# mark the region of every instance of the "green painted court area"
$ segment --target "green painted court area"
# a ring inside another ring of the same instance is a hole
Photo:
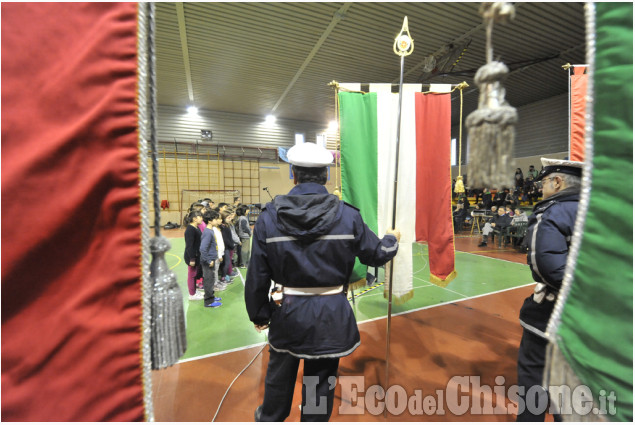
[[[183,238],[171,238],[172,249],[165,255],[168,264],[176,274],[184,299],[187,327],[187,350],[181,360],[186,360],[221,352],[229,351],[265,342],[265,335],[257,333],[248,318],[244,303],[244,278],[247,269],[238,269],[241,273],[226,290],[215,294],[222,298],[223,306],[213,309],[204,307],[203,301],[189,301],[187,287],[187,268],[181,257],[185,247]],[[429,274],[427,245],[415,243],[413,247],[413,279],[414,297],[401,305],[393,305],[392,314],[400,314],[414,310],[483,295],[525,285],[533,282],[529,269],[526,265],[458,251],[455,254],[455,265],[458,275],[445,289],[429,283]],[[383,295],[385,286],[381,285],[355,298],[354,309],[358,322],[384,317],[387,315],[387,301]]]

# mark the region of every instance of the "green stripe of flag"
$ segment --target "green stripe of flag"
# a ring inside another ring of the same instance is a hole
[[[361,210],[362,217],[371,230],[378,233],[377,221],[377,93],[364,94],[358,93],[340,92],[339,96],[340,110],[340,130],[342,169],[342,190],[343,200]]]
[[[340,92],[339,96],[342,191],[342,199],[360,210],[362,217],[371,230],[378,234],[377,203],[378,205],[377,184],[377,97],[376,93],[363,94],[359,93]],[[349,281],[354,282],[366,277],[366,267],[356,260],[355,267]]]

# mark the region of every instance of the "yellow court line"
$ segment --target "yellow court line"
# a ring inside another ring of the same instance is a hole
[[[179,260],[174,266],[170,267],[170,271],[171,270],[178,266],[182,261],[181,257],[178,256],[170,253],[165,253],[168,255],[175,257]]]
[[[458,252],[463,252],[475,254],[481,253],[492,252],[516,252],[512,250],[499,249],[497,250],[491,250],[473,251],[460,251]]]

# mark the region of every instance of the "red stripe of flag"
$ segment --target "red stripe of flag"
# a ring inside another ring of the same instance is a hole
[[[451,144],[451,99],[449,93],[438,94],[434,93],[426,94],[419,93],[415,94],[417,162],[416,206],[417,218],[415,228],[416,240],[428,242],[430,271],[433,283],[444,286],[455,277],[454,262],[454,238],[451,205],[451,170],[450,166]]]

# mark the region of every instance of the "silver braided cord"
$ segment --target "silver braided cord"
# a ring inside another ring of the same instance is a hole
[[[566,385],[570,388],[576,388],[583,384],[558,345],[558,337],[557,332],[561,324],[562,314],[572,287],[577,260],[582,242],[583,232],[590,201],[592,182],[594,133],[594,111],[593,107],[594,97],[594,74],[596,47],[595,5],[589,1],[585,6],[586,34],[586,57],[588,79],[585,118],[585,159],[580,198],[576,220],[562,285],[546,330],[546,335],[549,340],[547,348],[545,370],[543,385],[547,387],[551,385],[559,386]],[[597,398],[593,397],[592,404],[593,408],[589,414],[581,415],[572,407],[570,398],[564,396],[561,412],[570,412],[562,417],[565,421],[588,422],[597,422],[610,420],[605,415],[596,413],[600,410]],[[554,404],[559,401],[554,399]]]
[[[154,213],[154,222],[155,236],[160,236],[160,216],[159,175],[158,152],[157,125],[157,95],[156,72],[156,59],[154,42],[156,29],[155,11],[155,7],[154,3],[150,3],[148,38],[148,79],[150,95],[150,140],[152,156],[153,195]]]
[[[585,153],[583,177],[577,216],[561,289],[548,325],[546,333],[551,342],[556,342],[556,333],[560,325],[562,313],[572,286],[577,260],[581,245],[585,223],[590,201],[592,182],[594,133],[594,73],[596,48],[595,7],[593,3],[585,3],[586,35],[586,60],[589,65],[587,69],[588,78],[585,117]]]
[[[157,127],[157,94],[155,55],[155,35],[156,31],[155,4],[149,1],[148,28],[148,74],[150,143],[152,158],[154,221],[155,235],[150,242],[150,250],[152,254],[152,261],[150,265],[150,278],[152,283],[151,298],[151,321],[150,325],[151,339],[151,369],[161,369],[175,364],[184,353],[187,345],[183,297],[174,272],[169,268],[165,259],[165,253],[169,251],[171,247],[169,240],[160,234],[160,206]]]
[[[140,3],[138,7],[138,54],[137,58],[138,86],[137,108],[138,112],[139,150],[139,172],[142,250],[141,254],[142,266],[141,286],[142,298],[142,320],[141,351],[143,394],[145,417],[146,421],[154,421],[152,394],[151,363],[151,316],[150,247],[149,202],[148,136],[147,83],[148,85],[147,62],[148,57],[147,48],[147,3]]]

